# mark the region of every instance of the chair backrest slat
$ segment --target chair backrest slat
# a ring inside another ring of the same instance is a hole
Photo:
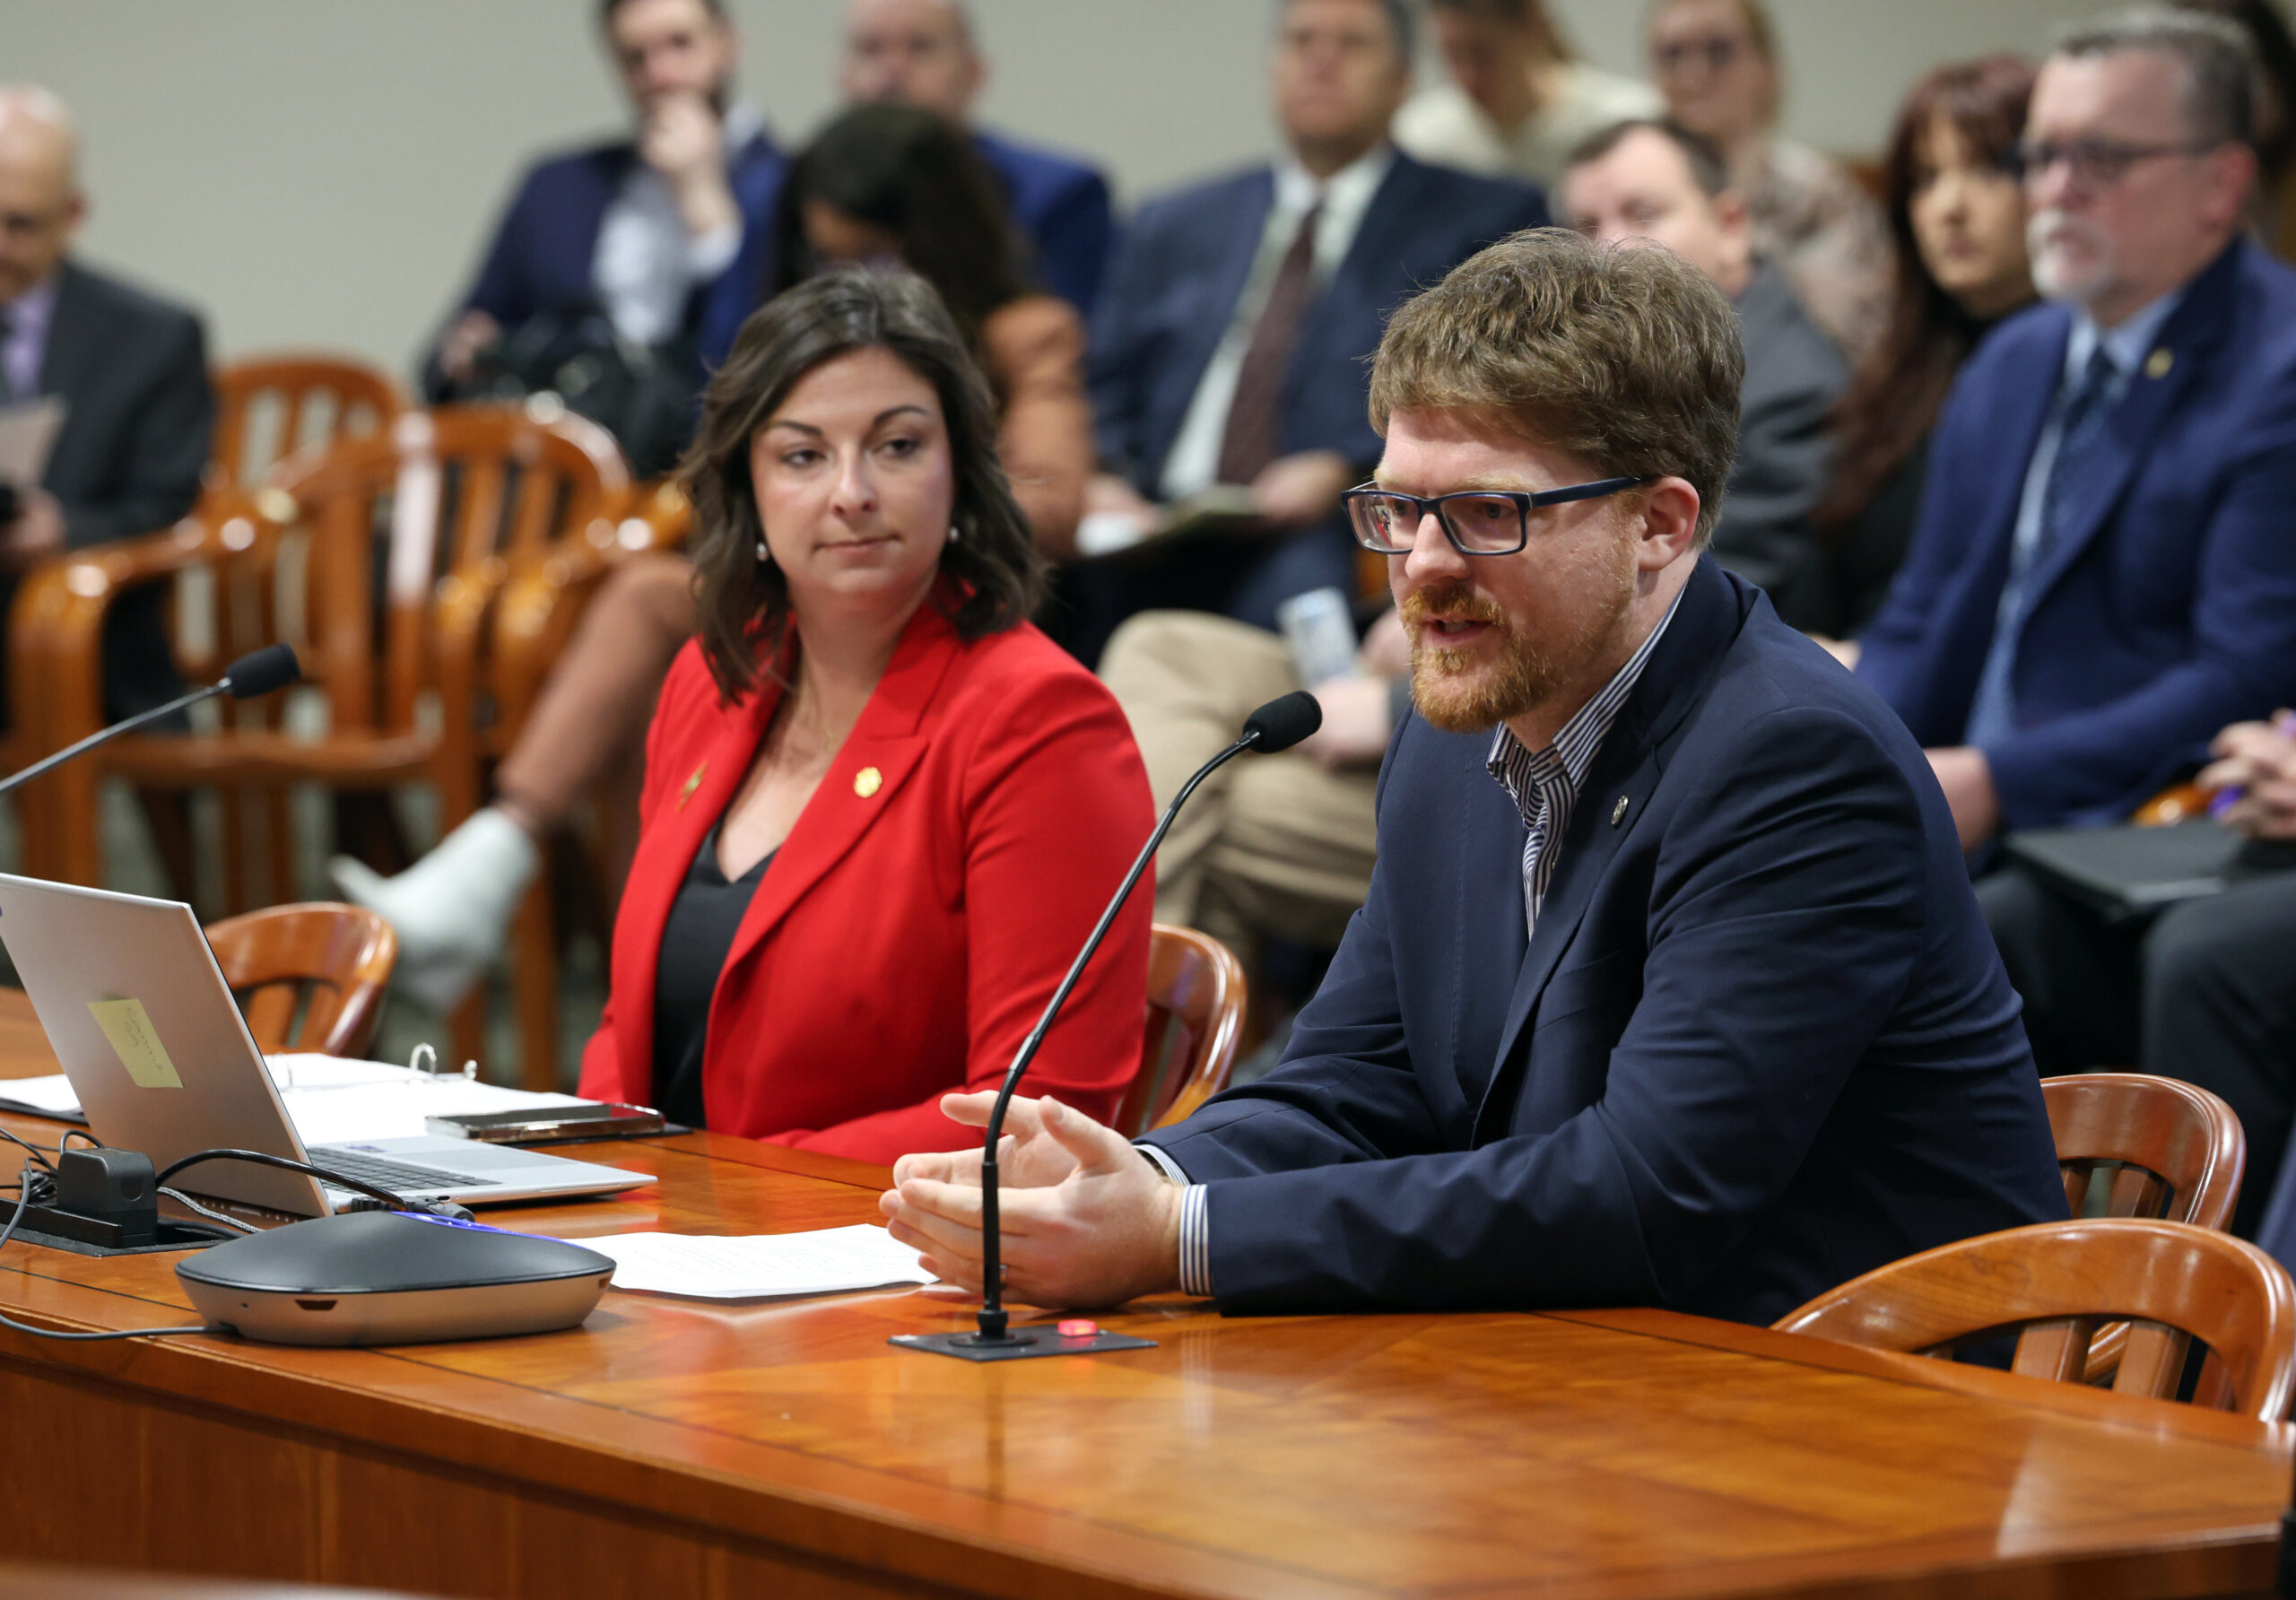
[[[1223,943],[1196,930],[1159,924],[1152,931],[1148,1013],[1141,1065],[1118,1113],[1118,1129],[1135,1135],[1183,1118],[1226,1084],[1240,1037],[1246,987],[1240,964]]]
[[[365,1049],[379,1020],[382,996],[396,958],[397,938],[387,922],[378,914],[348,904],[315,903],[275,907],[210,925],[205,932],[230,987],[241,996],[250,1031],[265,1053],[295,1048],[339,1056],[356,1056]]]
[[[2296,1289],[2285,1270],[2256,1246],[2221,1232],[2162,1219],[2104,1219],[2040,1224],[1961,1240],[1883,1266],[1815,1299],[1773,1326],[1781,1330],[1898,1351],[1926,1352],[2014,1331],[2021,1335],[2014,1370],[2062,1380],[2080,1380],[2089,1369],[2091,1340],[2103,1323],[2128,1324],[2113,1387],[2121,1393],[2175,1398],[2192,1339],[2205,1345],[2212,1358],[2195,1397],[2271,1421],[2284,1417],[2296,1387]]]
[[[2066,1175],[2068,1204],[2076,1216],[2082,1213],[2092,1175],[2100,1167],[2116,1166],[2104,1203],[2108,1216],[2163,1217],[2215,1230],[2225,1227],[2238,1197],[2245,1159],[2245,1140],[2237,1117],[2220,1098],[2196,1086],[2169,1078],[2136,1074],[2091,1074],[2045,1079],[2042,1089],[2057,1153]]]

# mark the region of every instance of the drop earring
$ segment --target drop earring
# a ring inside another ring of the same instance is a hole
[[[757,561],[761,565],[771,565],[773,558],[765,541],[761,538],[755,547]]]

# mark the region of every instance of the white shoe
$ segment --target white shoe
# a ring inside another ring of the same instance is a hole
[[[488,806],[465,821],[413,867],[387,878],[352,858],[337,856],[329,862],[329,875],[348,900],[380,914],[392,924],[401,943],[397,976],[400,987],[428,1005],[448,1011],[468,993],[505,943],[511,917],[540,865],[540,853],[526,830],[500,809]]]

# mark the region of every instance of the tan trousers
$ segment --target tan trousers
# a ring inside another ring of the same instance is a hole
[[[1267,935],[1319,947],[1334,946],[1368,891],[1375,854],[1374,770],[1331,771],[1305,755],[1240,756],[1205,782],[1184,810],[1157,857],[1157,919],[1201,928],[1246,953]],[[1207,613],[1153,611],[1132,619],[1115,634],[1101,662],[1101,674],[1128,717],[1161,809],[1201,764],[1233,742],[1251,709],[1299,686],[1284,641],[1272,633]]]
[[[544,831],[560,826],[577,800],[595,787],[601,787],[612,855],[622,865],[633,834],[646,735],[670,664],[697,627],[691,564],[681,556],[656,552],[621,564],[601,587],[541,692],[518,738],[497,769],[495,787],[528,824]]]

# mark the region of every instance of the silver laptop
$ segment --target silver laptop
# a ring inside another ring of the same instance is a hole
[[[0,874],[0,936],[96,1137],[112,1146],[144,1152],[159,1169],[198,1151],[233,1147],[313,1162],[399,1194],[473,1204],[616,1192],[654,1181],[653,1175],[450,1137],[398,1137],[305,1148],[190,906]],[[326,1215],[354,1196],[304,1175],[241,1161],[216,1161],[188,1169],[170,1187],[297,1215]]]

